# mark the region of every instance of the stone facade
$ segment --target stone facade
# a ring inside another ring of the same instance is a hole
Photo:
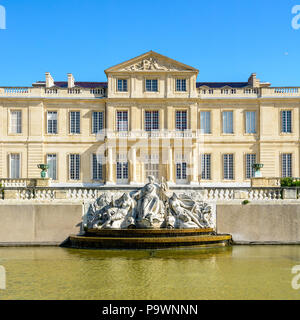
[[[50,73],[46,73],[46,81],[34,83],[31,88],[0,88],[0,114],[2,122],[0,128],[0,177],[5,178],[37,178],[41,175],[37,165],[51,160],[54,154],[55,174],[52,183],[56,185],[87,185],[144,184],[148,175],[156,175],[158,179],[164,176],[170,184],[213,185],[225,185],[250,186],[249,167],[253,161],[264,164],[262,175],[268,177],[280,177],[284,175],[299,176],[299,125],[300,93],[297,88],[275,88],[258,80],[255,74],[251,75],[248,81],[241,83],[213,83],[197,82],[198,70],[152,51],[105,70],[108,82],[76,82],[72,74],[68,74],[68,82],[55,82]],[[210,156],[201,161],[203,154]]]

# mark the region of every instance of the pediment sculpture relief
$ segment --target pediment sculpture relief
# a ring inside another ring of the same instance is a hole
[[[121,70],[122,71],[182,71],[185,69],[180,68],[180,67],[165,63],[163,63],[157,59],[152,57],[146,58],[139,62],[129,66]]]

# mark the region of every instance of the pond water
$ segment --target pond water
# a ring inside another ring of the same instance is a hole
[[[6,269],[6,290],[0,290],[0,299],[45,299],[99,299],[103,300],[112,299],[130,300],[141,299],[196,300],[209,299],[300,299],[300,290],[292,289],[292,280],[294,276],[291,271],[295,265],[300,265],[300,246],[236,246],[232,247],[191,249],[119,251],[115,250],[81,250],[51,247],[27,248],[0,248],[0,264]]]

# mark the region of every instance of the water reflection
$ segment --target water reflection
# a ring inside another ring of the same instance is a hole
[[[231,247],[165,250],[138,250],[134,251],[122,250],[83,250],[60,248],[0,248],[0,264],[6,268],[7,274],[7,290],[0,292],[0,299],[143,299],[300,299],[300,293],[291,288],[291,268],[295,265],[300,263],[300,246],[237,246]]]

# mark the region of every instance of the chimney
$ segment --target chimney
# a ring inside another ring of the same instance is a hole
[[[260,81],[258,78],[257,80],[256,73],[252,73],[248,80],[248,84],[255,88],[260,87]]]
[[[68,73],[68,88],[73,88],[75,85],[75,81],[74,76],[70,73]]]
[[[54,80],[51,75],[51,74],[47,72],[45,75],[46,75],[46,88],[49,88],[54,86]]]

